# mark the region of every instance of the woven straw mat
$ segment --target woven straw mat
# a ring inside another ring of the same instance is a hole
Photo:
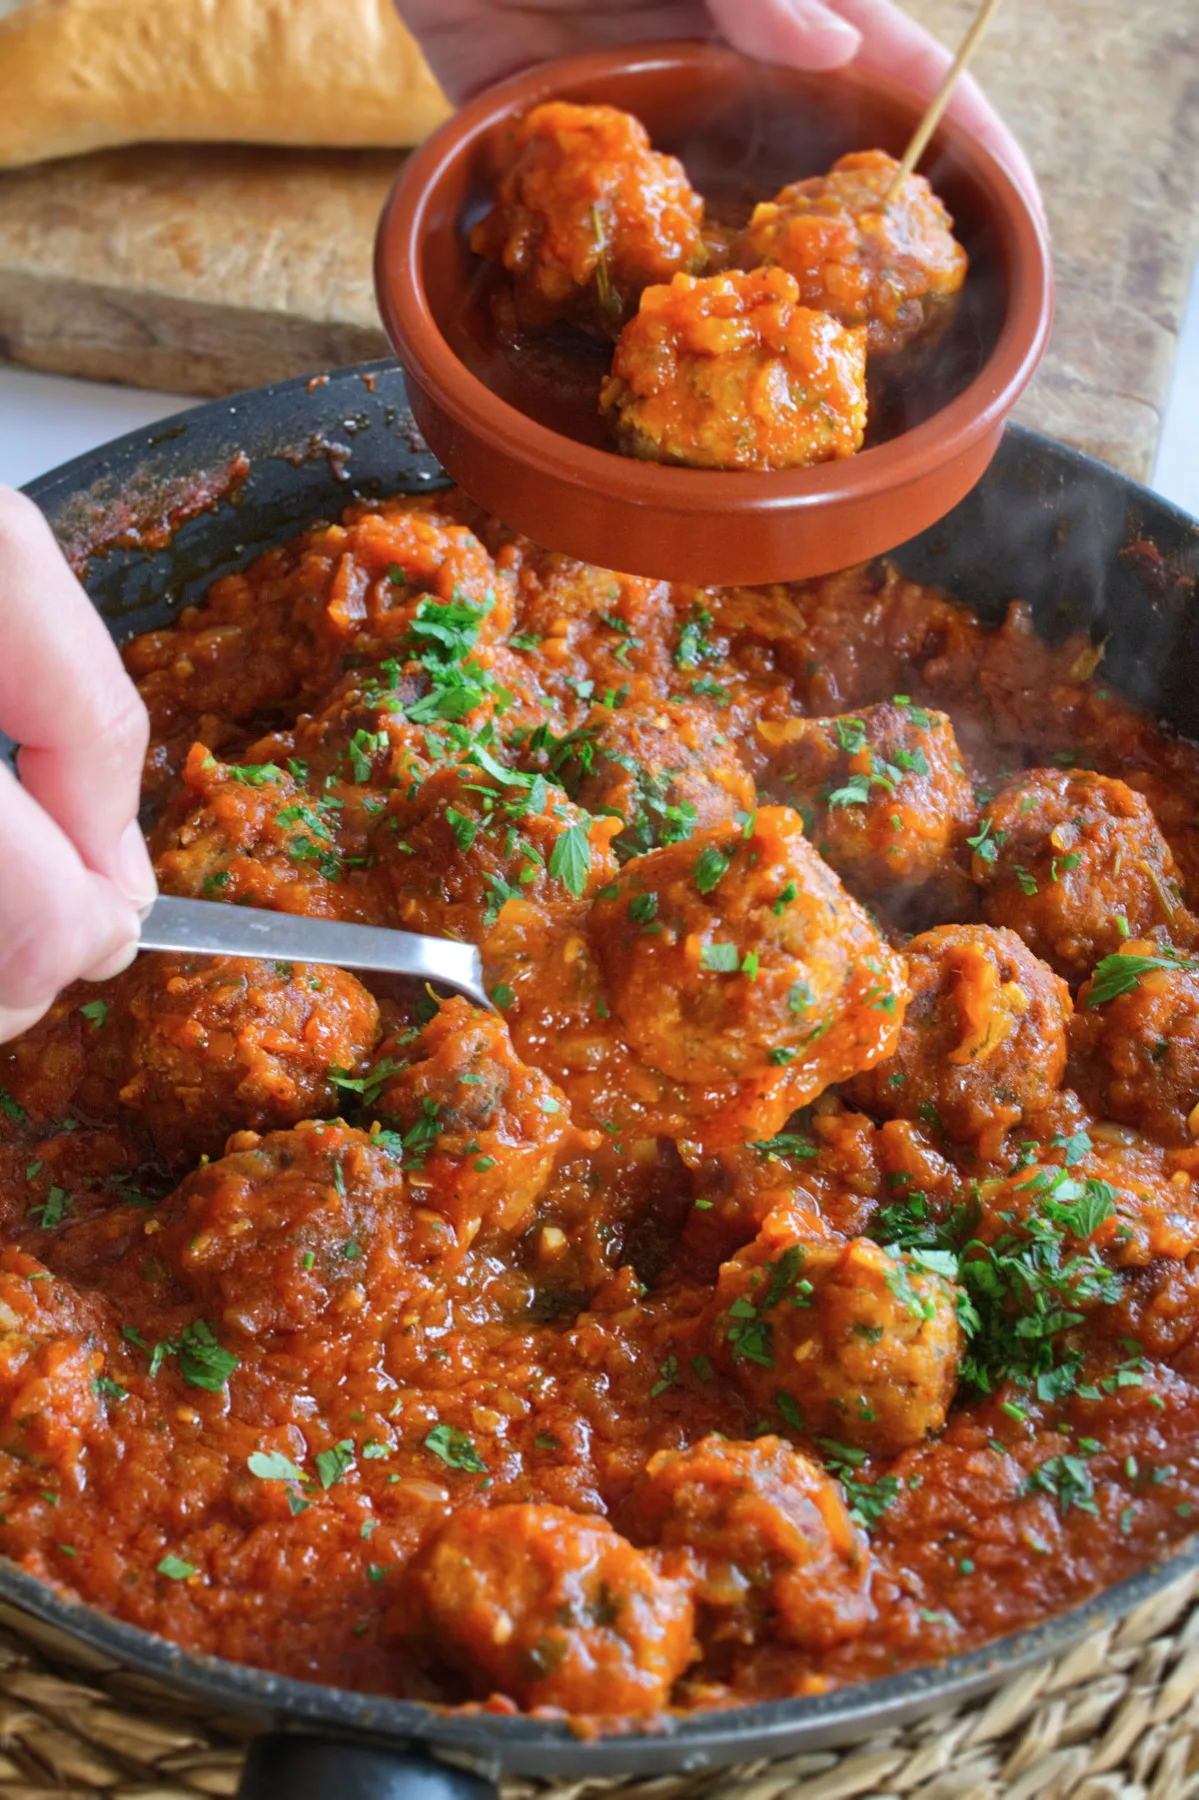
[[[902,1729],[888,1730],[855,1747],[678,1776],[562,1782],[516,1779],[504,1783],[503,1800],[774,1800],[1084,1800],[1182,1800],[1199,1794],[1199,1571],[1194,1571],[1059,1659],[1020,1674],[992,1696]],[[0,1800],[188,1800],[235,1795],[248,1727],[234,1718],[219,1716],[113,1664],[0,1602]]]

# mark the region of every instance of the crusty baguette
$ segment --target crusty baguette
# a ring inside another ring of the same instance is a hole
[[[0,166],[11,166],[137,141],[219,140],[287,145],[391,147],[417,143],[449,110],[416,45],[388,0],[0,0]]]

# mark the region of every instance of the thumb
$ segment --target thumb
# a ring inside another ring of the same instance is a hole
[[[862,40],[860,31],[820,0],[734,0],[707,0],[708,9],[717,28],[735,49],[758,60],[812,70],[834,69],[844,66],[855,57]]]

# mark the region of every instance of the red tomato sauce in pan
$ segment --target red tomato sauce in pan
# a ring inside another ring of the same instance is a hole
[[[807,1693],[944,1657],[1045,1617],[1155,1559],[1191,1532],[1199,1490],[1199,955],[1196,755],[1106,689],[1090,643],[1042,644],[1017,600],[1000,628],[879,566],[792,588],[700,591],[616,575],[541,552],[449,494],[357,506],[214,583],[205,602],[125,650],[154,722],[146,780],[163,891],[467,938],[481,945],[493,1014],[324,968],[146,955],[115,981],[73,990],[0,1058],[0,1549],[27,1571],[181,1645],[318,1681],[450,1703],[624,1717]]]

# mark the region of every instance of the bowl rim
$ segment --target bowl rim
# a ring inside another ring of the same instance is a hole
[[[968,177],[985,190],[1008,271],[1007,304],[996,344],[968,386],[924,422],[852,457],[795,471],[754,472],[679,468],[648,463],[582,443],[535,420],[496,394],[459,359],[436,322],[424,285],[421,250],[431,207],[447,171],[508,116],[555,97],[563,87],[596,82],[611,74],[648,74],[663,68],[752,67],[754,61],[724,46],[680,39],[592,52],[543,64],[488,88],[456,113],[416,150],[392,186],[381,215],[375,243],[375,292],[384,327],[406,371],[454,426],[512,461],[549,472],[567,485],[604,492],[619,504],[686,514],[788,512],[845,500],[862,501],[917,481],[973,447],[997,429],[1031,379],[1047,344],[1053,316],[1053,275],[1047,231],[1037,212],[1000,159],[954,118],[942,118],[929,148],[953,150]],[[860,95],[923,110],[924,99],[890,77],[850,65],[830,77]],[[811,72],[774,68],[775,75],[811,81]]]

